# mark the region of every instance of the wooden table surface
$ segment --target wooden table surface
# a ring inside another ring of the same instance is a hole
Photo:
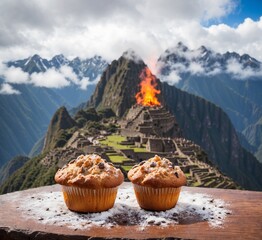
[[[88,237],[117,238],[139,239],[156,238],[171,238],[194,239],[262,239],[262,192],[234,190],[213,189],[207,188],[183,187],[182,191],[186,191],[193,194],[196,193],[208,194],[215,199],[221,199],[230,205],[227,207],[232,213],[225,218],[222,226],[218,228],[213,227],[206,221],[183,222],[183,224],[176,224],[164,227],[152,225],[142,229],[134,225],[119,225],[110,229],[102,227],[94,227],[86,229],[74,229],[63,226],[48,225],[44,224],[40,221],[33,219],[24,218],[19,206],[24,198],[29,196],[33,196],[37,193],[53,192],[60,191],[60,186],[56,185],[32,189],[24,191],[7,194],[0,196],[0,240],[11,239],[86,239]],[[125,183],[120,187],[125,188],[131,188],[131,183]]]

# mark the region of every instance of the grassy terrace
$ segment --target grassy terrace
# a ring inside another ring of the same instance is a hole
[[[122,155],[118,154],[110,154],[108,153],[107,155],[111,161],[111,162],[116,163],[123,163],[123,161],[128,160],[130,160],[126,158]]]
[[[123,169],[127,172],[134,166],[122,166]]]
[[[189,173],[184,173],[188,179],[188,177],[191,177],[191,174]]]
[[[115,150],[127,149],[131,149],[135,152],[144,152],[147,150],[143,147],[139,148],[134,146],[135,145],[122,145],[121,143],[122,141],[126,141],[126,138],[120,135],[109,135],[111,136],[106,136],[108,137],[104,140],[102,140],[99,142],[103,145],[105,145],[111,147]],[[120,164],[126,161],[131,160],[118,153],[107,153],[108,158],[109,156],[110,161],[116,164]],[[123,166],[123,169],[126,171],[130,170],[132,166]]]
[[[195,182],[191,185],[195,187],[197,187],[201,185],[197,182]]]
[[[127,149],[131,149],[135,151],[133,152],[146,152],[146,148],[142,147],[140,148],[136,147],[133,145],[125,145],[119,144],[123,141],[126,141],[126,138],[122,136],[118,135],[111,135],[106,137],[108,138],[99,142],[103,145],[106,145],[111,147],[115,149],[116,150]]]

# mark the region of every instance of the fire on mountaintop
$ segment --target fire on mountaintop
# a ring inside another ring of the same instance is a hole
[[[142,71],[139,77],[141,79],[140,88],[141,86],[140,92],[137,93],[135,97],[136,97],[136,100],[137,104],[145,106],[151,106],[149,107],[155,106],[159,106],[161,105],[158,99],[157,100],[157,95],[160,94],[160,90],[158,90],[156,89],[157,85],[156,79],[154,75],[153,75],[148,67],[145,67]]]

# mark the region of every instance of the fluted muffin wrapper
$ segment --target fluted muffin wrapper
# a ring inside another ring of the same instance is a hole
[[[64,200],[68,208],[73,211],[80,212],[98,212],[105,211],[113,207],[116,198],[117,192],[118,187],[112,188],[105,188],[95,189],[83,188],[72,186],[63,186],[62,184],[62,190],[64,198]]]
[[[165,188],[155,188],[137,185],[138,184],[133,184],[134,189],[137,201],[141,208],[146,209],[144,210],[160,211],[167,210],[172,208],[175,207],[179,197],[180,193],[181,187],[175,188],[171,187]]]

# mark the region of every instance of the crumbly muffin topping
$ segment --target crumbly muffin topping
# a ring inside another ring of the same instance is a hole
[[[179,166],[173,166],[172,162],[165,158],[161,159],[158,155],[146,161],[143,161],[139,164],[134,166],[128,173],[128,177],[131,182],[138,185],[152,187],[156,188],[171,187],[178,187],[182,186],[186,184],[186,177],[182,170],[181,170]]]
[[[77,159],[73,160],[63,167],[63,168],[58,170],[55,176],[55,181],[62,185],[71,186],[75,186],[89,188],[104,188],[115,187],[119,185],[124,181],[124,177],[120,169],[115,168],[112,163],[108,163],[97,154],[92,154],[90,155],[80,155]]]

